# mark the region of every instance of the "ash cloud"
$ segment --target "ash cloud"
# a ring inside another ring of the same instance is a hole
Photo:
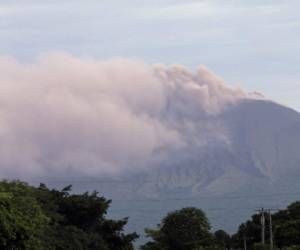
[[[230,147],[230,140],[223,125],[217,121],[216,117],[229,107],[246,98],[256,98],[237,88],[229,87],[218,77],[203,66],[199,66],[195,73],[180,65],[168,67],[160,64],[149,65],[141,61],[121,59],[102,61],[74,57],[70,55],[60,53],[45,56],[30,64],[22,64],[10,57],[0,57],[0,174],[2,178],[31,178],[43,176],[60,176],[64,175],[85,176],[116,176],[128,171],[141,171],[166,161],[175,154],[196,147],[200,150],[213,141]]]

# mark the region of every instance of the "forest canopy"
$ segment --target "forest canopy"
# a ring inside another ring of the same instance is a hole
[[[61,190],[50,189],[43,184],[36,188],[20,181],[0,181],[0,249],[7,249],[54,250],[72,249],[83,250],[89,249],[118,250],[129,250],[133,249],[133,241],[138,237],[136,233],[125,234],[123,229],[127,222],[127,218],[120,220],[110,220],[105,217],[111,201],[99,196],[97,192],[78,194],[71,194],[71,186],[67,186]]]
[[[96,191],[79,194],[72,193],[70,185],[60,190],[50,189],[44,184],[35,187],[20,181],[0,181],[0,249],[17,250],[128,250],[134,250],[134,241],[139,237],[135,232],[129,234],[123,230],[129,219],[114,220],[106,217],[111,201],[99,195]],[[270,234],[268,229],[265,233],[266,244],[261,246],[261,222],[259,214],[255,214],[248,220],[240,225],[236,233],[231,236],[222,229],[212,232],[210,223],[204,211],[195,207],[187,207],[179,210],[171,211],[163,218],[156,228],[144,230],[150,239],[146,242],[139,249],[146,250],[157,250],[161,249],[170,250],[213,250],[242,249],[246,246],[248,250],[269,249]],[[273,249],[295,250],[300,248],[300,202],[294,202],[284,209],[272,213],[272,229]],[[264,213],[266,220],[266,228],[270,227],[270,214]]]

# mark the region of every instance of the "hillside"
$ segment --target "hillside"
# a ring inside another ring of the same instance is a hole
[[[132,172],[116,178],[102,180],[98,178],[94,178],[75,180],[75,186],[78,190],[87,189],[96,189],[105,195],[113,199],[111,216],[123,217],[130,216],[128,228],[141,233],[145,225],[154,226],[168,211],[190,205],[203,208],[207,213],[215,229],[222,227],[231,232],[235,231],[239,222],[252,214],[254,209],[262,206],[278,208],[283,207],[300,196],[297,192],[300,187],[298,180],[300,175],[300,114],[293,110],[272,102],[260,100],[252,100],[241,102],[220,115],[210,118],[209,123],[220,124],[225,128],[228,142],[222,144],[217,141],[212,140],[205,147],[197,145],[193,140],[185,151],[178,152],[163,164],[154,166],[146,171],[134,173]],[[56,179],[52,185],[59,185]]]

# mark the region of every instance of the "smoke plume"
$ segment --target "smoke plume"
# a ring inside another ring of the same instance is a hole
[[[190,146],[203,148],[213,140],[226,145],[230,144],[226,130],[215,118],[226,109],[240,100],[252,97],[240,89],[226,86],[221,79],[201,65],[194,73],[182,66],[149,65],[141,61],[120,59],[101,61],[90,59],[77,58],[66,54],[52,54],[41,58],[33,63],[20,63],[12,58],[4,57],[0,58],[0,174],[2,178],[17,178],[45,176],[75,175],[80,176],[96,176],[117,175],[127,171],[143,170],[168,159],[173,152],[186,151]]]

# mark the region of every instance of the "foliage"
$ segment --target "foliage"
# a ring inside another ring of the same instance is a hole
[[[145,230],[146,234],[151,237],[153,241],[147,243],[140,249],[145,250],[164,249],[169,250],[190,250],[201,249],[201,247],[207,247],[213,244],[213,235],[209,232],[210,226],[208,220],[205,214],[202,210],[193,207],[189,207],[169,213],[162,221],[161,225],[158,229],[154,230]]]
[[[266,244],[263,245],[262,243],[256,243],[253,245],[253,249],[256,250],[270,250],[270,246]]]
[[[299,245],[300,245],[300,202],[294,202],[285,209],[280,211],[274,215],[275,225],[275,233],[274,231],[276,244],[281,248],[286,246]]]
[[[61,190],[49,189],[43,183],[37,188],[20,181],[0,181],[0,249],[19,250],[78,250],[133,250],[133,242],[137,237],[137,233],[125,234],[123,229],[127,222],[127,218],[120,220],[110,220],[105,217],[111,201],[99,196],[97,192],[78,194],[71,194],[71,185]],[[245,239],[249,250],[262,250],[269,249],[269,245],[261,245],[261,228],[260,215],[254,214],[251,219],[241,224],[236,234],[231,236],[222,230],[218,230],[214,234],[210,233],[210,224],[205,214],[202,210],[192,207],[188,207],[171,212],[164,217],[156,229],[145,229],[146,234],[152,239],[140,248],[144,250],[212,250],[243,249]],[[300,250],[300,202],[294,202],[285,209],[272,214],[274,249],[293,250]],[[266,229],[265,240],[269,243],[269,216],[265,213],[266,223]]]
[[[255,243],[259,243],[261,240],[261,229],[260,216],[256,214],[252,216],[251,220],[249,220],[239,226],[238,232],[232,236],[232,241],[233,247],[238,249],[242,249],[244,245],[244,240],[246,240],[247,244],[247,246],[250,250],[254,248],[253,247]]]
[[[0,186],[0,249],[43,249],[41,238],[48,223],[48,218],[43,213],[38,203],[30,194],[30,188],[25,183],[17,182],[12,183],[2,182]]]
[[[292,245],[294,246],[290,246],[283,249],[284,250],[300,250],[300,245],[296,246],[298,245]]]
[[[216,244],[217,245],[219,250],[224,249],[231,249],[231,238],[229,234],[223,230],[217,230],[214,234],[214,236]]]
[[[300,245],[300,202],[294,202],[285,209],[279,211],[273,214],[272,215],[273,240],[276,247],[282,249],[291,246],[295,246]],[[246,237],[248,249],[254,249],[258,247],[258,244],[261,240],[261,228],[260,215],[254,214],[251,219],[241,224],[236,234],[232,236],[233,246],[238,249],[242,249],[244,237]],[[266,242],[269,242],[270,237],[268,227],[269,229],[269,218],[268,214],[265,214],[266,222]]]
[[[110,201],[98,196],[98,192],[79,194],[71,194],[71,185],[60,191],[52,189],[48,189],[45,185],[41,184],[39,188],[32,187],[25,183],[18,181],[8,182],[3,180],[0,184],[0,248],[3,249],[58,250],[73,249],[84,250],[88,249],[119,250],[129,250],[133,249],[132,243],[137,237],[136,233],[130,234],[124,234],[123,229],[127,222],[126,218],[118,221],[105,219],[105,215],[109,207]]]

